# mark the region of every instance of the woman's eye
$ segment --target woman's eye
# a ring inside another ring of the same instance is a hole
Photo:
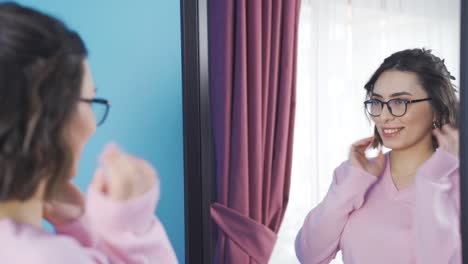
[[[398,105],[407,104],[405,103],[409,100],[401,99],[395,99],[394,102],[397,106]]]

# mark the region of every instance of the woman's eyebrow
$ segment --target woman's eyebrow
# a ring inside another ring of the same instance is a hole
[[[412,94],[408,92],[397,92],[399,93],[395,93],[391,95],[391,97],[395,97],[399,96],[406,95],[412,96]]]
[[[389,97],[396,97],[404,95],[407,95],[412,96],[412,94],[407,92],[398,92],[393,94]],[[373,96],[383,98],[383,96],[379,94],[375,93],[372,93],[371,96]]]

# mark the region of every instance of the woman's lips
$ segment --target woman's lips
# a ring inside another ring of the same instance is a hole
[[[382,134],[385,137],[394,137],[398,135],[404,128],[402,127],[398,127],[400,128],[381,128]]]

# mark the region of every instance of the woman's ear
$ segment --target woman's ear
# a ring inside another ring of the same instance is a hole
[[[432,122],[437,122],[437,120],[441,119],[439,118],[439,114],[437,112],[434,108],[433,106],[432,108],[433,114],[433,118]]]
[[[432,123],[432,127],[435,128],[440,128],[442,125],[441,119],[439,114],[434,110],[433,118]]]

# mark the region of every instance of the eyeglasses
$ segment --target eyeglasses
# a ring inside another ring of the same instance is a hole
[[[396,99],[392,99],[386,102],[381,101],[377,99],[371,99],[364,102],[365,107],[367,112],[372,116],[377,117],[381,115],[384,105],[387,105],[388,110],[393,116],[398,117],[405,115],[407,108],[408,104],[416,103],[426,101],[432,100],[432,98],[426,98],[422,99],[412,100]]]
[[[97,126],[99,126],[103,124],[108,114],[110,106],[110,102],[108,100],[100,98],[88,99],[80,98],[81,103],[82,102],[89,103],[92,107],[95,117],[96,118]]]

